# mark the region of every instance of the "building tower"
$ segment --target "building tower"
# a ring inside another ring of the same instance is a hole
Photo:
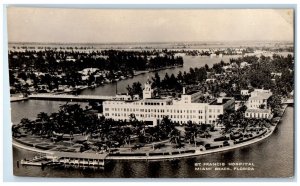
[[[151,88],[151,84],[149,80],[145,83],[143,93],[143,99],[147,99],[155,97],[153,95],[154,90]]]

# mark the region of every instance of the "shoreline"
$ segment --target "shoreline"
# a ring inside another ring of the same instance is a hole
[[[188,150],[195,150],[195,152],[193,153],[180,154],[173,155],[149,156],[150,155],[142,156],[122,156],[124,157],[118,156],[111,156],[109,153],[108,156],[104,159],[109,160],[159,160],[176,159],[197,156],[226,151],[250,145],[261,141],[269,137],[273,133],[277,126],[277,124],[274,126],[263,135],[252,140],[238,144],[235,144],[231,146],[226,147],[222,147],[215,149],[206,150],[200,151],[200,147],[187,149]],[[39,149],[34,147],[27,146],[19,143],[14,140],[13,139],[12,144],[12,145],[18,148],[34,152],[47,154],[51,155],[55,153],[57,151],[52,151]],[[180,151],[181,150],[176,150],[176,152]],[[73,153],[76,154],[78,153]]]
[[[177,65],[173,66],[169,66],[163,67],[157,69],[153,69],[142,71],[135,71],[135,72],[132,77],[128,77],[123,79],[119,79],[119,80],[115,82],[117,82],[131,78],[137,76],[148,73],[161,71],[164,70],[175,68],[180,68],[184,66],[182,65]],[[94,89],[104,85],[106,85],[114,83],[113,81],[109,83],[103,83],[105,84],[98,85],[94,87],[90,86],[85,87],[85,88],[74,90],[72,92],[68,92],[71,93],[75,92],[79,91],[79,94],[77,95],[81,95],[80,92],[89,89]],[[30,95],[27,97],[18,97],[14,96],[10,97],[10,102],[18,102],[30,100]],[[52,95],[67,94],[69,93],[67,92],[49,92],[51,93],[45,93],[47,94]],[[35,93],[32,95],[41,95],[46,94],[44,93]],[[73,94],[69,94],[71,95]]]
[[[194,150],[196,151],[194,153],[176,154],[165,155],[153,156],[149,156],[149,152],[147,155],[143,156],[122,156],[124,157],[118,156],[111,156],[108,152],[107,155],[106,160],[158,160],[156,161],[162,160],[166,160],[179,159],[187,157],[191,157],[209,154],[228,151],[239,148],[254,144],[255,143],[260,142],[272,135],[275,130],[277,127],[277,125],[281,122],[281,118],[275,125],[270,127],[267,131],[267,132],[258,137],[253,139],[254,140],[247,141],[237,144],[235,144],[231,146],[221,147],[214,149],[204,150],[200,150],[201,147],[197,147],[183,150],[181,151]],[[24,145],[17,142],[13,139],[11,144],[15,147],[34,152],[48,154],[52,155],[57,151],[52,151],[39,149],[37,148]],[[288,106],[284,104],[283,113],[283,114]],[[176,152],[180,152],[179,148]],[[73,153],[76,154],[78,153]]]
[[[16,97],[12,96],[14,97],[10,97],[10,102],[16,102],[25,101],[29,99],[28,97]]]
[[[196,153],[191,153],[174,155],[170,155],[154,156],[149,156],[141,157],[135,156],[129,157],[131,156],[121,157],[114,157],[107,155],[109,156],[105,159],[112,160],[167,160],[178,159],[187,157],[191,157],[209,154],[227,151],[238,148],[250,145],[261,141],[267,138],[272,134],[275,129],[277,125],[276,124],[273,128],[264,135],[254,139],[250,141],[244,142],[239,144],[235,144],[231,146],[227,147],[222,147],[215,149],[205,150],[203,151],[199,150],[200,148],[199,146],[197,151],[196,149],[195,152]],[[190,150],[192,149],[187,149]]]

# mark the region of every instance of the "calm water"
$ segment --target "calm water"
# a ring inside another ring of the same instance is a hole
[[[294,164],[294,147],[293,143],[294,139],[294,107],[288,107],[283,118],[282,122],[270,137],[258,143],[245,147],[224,152],[190,158],[181,159],[177,162],[167,161],[118,161],[114,162],[104,171],[63,170],[47,168],[42,171],[40,167],[16,167],[16,160],[33,157],[35,153],[29,152],[21,149],[13,148],[14,175],[19,176],[63,177],[82,177],[91,178],[95,177],[116,178],[133,178],[131,177],[145,178],[150,177],[173,178],[177,177],[182,178],[223,177],[289,177],[293,176]],[[26,117],[33,118],[41,111],[50,113],[58,110],[59,105],[65,102],[55,102],[31,100],[24,102],[16,102],[11,104],[12,110],[12,122],[19,122],[21,118]],[[234,162],[249,162],[255,164],[255,171],[196,171],[193,163],[204,163],[206,162],[223,162],[227,163]],[[179,70],[183,71],[196,66],[202,66],[206,63],[211,66],[212,64],[220,61],[220,59],[216,59],[193,57],[185,57],[185,64],[183,68],[179,69],[170,69],[159,72],[162,76],[167,72],[176,74]],[[115,85],[106,85],[93,90],[87,90],[83,92],[86,94],[93,94],[110,95],[115,92]],[[131,84],[136,81],[144,82],[148,74],[137,76],[132,79],[125,80],[118,83],[120,92],[124,91],[128,83]]]
[[[95,177],[114,178],[145,178],[149,177],[160,178],[189,178],[222,177],[289,177],[293,176],[294,163],[293,160],[293,141],[294,137],[293,114],[294,109],[292,107],[288,107],[281,123],[276,131],[268,138],[262,141],[243,148],[235,149],[226,152],[218,153],[196,157],[180,159],[178,162],[166,161],[120,161],[114,162],[104,171],[96,171],[64,170],[47,168],[42,171],[40,167],[16,167],[16,160],[32,157],[35,153],[29,152],[21,149],[13,148],[14,158],[14,175],[31,176],[54,177],[82,177],[91,178]],[[249,162],[255,164],[255,171],[196,171],[193,163],[199,163],[201,162],[223,162],[227,163],[232,162]]]
[[[201,67],[205,65],[206,63],[210,68],[211,66],[212,68],[213,64],[218,63],[222,60],[227,63],[227,61],[228,63],[230,58],[234,58],[238,56],[225,56],[222,58],[214,58],[206,57],[194,56],[196,57],[188,56],[183,56],[184,62],[184,63],[183,67],[163,70],[157,72],[160,76],[162,80],[167,72],[169,76],[173,73],[176,77],[178,73],[180,70],[183,74],[184,71],[188,72],[190,68]],[[156,72],[153,72],[149,73],[143,74],[133,77],[134,78],[124,80],[117,82],[117,89],[119,93],[127,92],[126,88],[128,84],[130,87],[133,83],[139,81],[142,85],[146,82],[148,78],[154,77],[154,76]],[[116,90],[116,83],[112,83],[104,86],[97,89],[88,89],[84,90],[81,94],[94,95],[110,95],[115,94]]]
[[[12,122],[15,123],[19,122],[23,117],[31,118],[35,118],[39,112],[43,112],[50,113],[55,112],[60,108],[58,107],[66,102],[52,101],[29,100],[24,102],[15,102],[11,103]],[[206,64],[211,67],[213,64],[218,63],[222,60],[225,62],[229,62],[229,59],[237,56],[224,56],[222,59],[218,58],[201,57],[199,56],[195,57],[189,56],[184,56],[184,66],[180,68],[176,68],[163,70],[158,72],[162,80],[167,72],[170,76],[172,74],[177,75],[179,71],[189,71],[190,68],[198,67],[202,67]],[[120,81],[117,83],[118,93],[127,92],[126,88],[129,84],[131,86],[133,83],[138,81],[143,84],[147,81],[148,77],[150,78],[154,76],[155,72],[150,72],[152,73],[143,74],[136,76],[132,78]],[[87,89],[81,92],[81,94],[92,95],[115,95],[116,89],[116,84],[115,83],[111,84],[107,84],[103,86],[99,87],[95,89]],[[86,104],[80,103],[84,106]]]

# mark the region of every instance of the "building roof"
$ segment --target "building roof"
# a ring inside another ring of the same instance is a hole
[[[188,93],[185,94],[188,95],[192,95],[199,92],[200,91],[192,91]]]
[[[271,93],[263,92],[257,92],[255,96],[252,96],[248,99],[251,100],[258,100],[269,99],[267,98],[271,97],[272,94]]]
[[[247,109],[246,112],[255,113],[270,113],[270,110],[268,109]]]
[[[145,98],[147,99],[143,99],[139,101],[148,102],[164,102],[172,100],[169,98]]]
[[[229,101],[233,99],[234,98],[230,98],[226,97],[228,98],[222,98],[222,102],[218,102],[218,100],[217,99],[210,103],[208,104],[211,105],[222,105]]]

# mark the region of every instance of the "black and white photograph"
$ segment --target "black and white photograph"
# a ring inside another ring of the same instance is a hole
[[[25,7],[12,5],[7,7],[7,33],[11,126],[12,164],[14,177],[86,178],[293,178],[295,171],[295,124],[294,120],[295,32],[295,9],[291,8],[217,8],[159,9],[85,8]]]

